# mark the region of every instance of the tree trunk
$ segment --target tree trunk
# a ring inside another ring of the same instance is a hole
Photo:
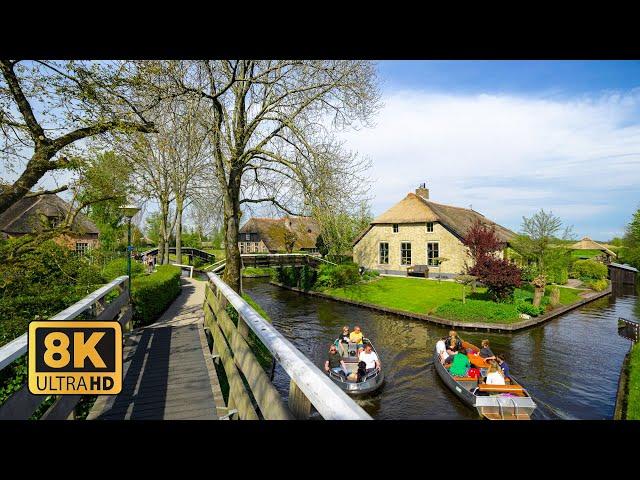
[[[544,287],[540,288],[541,287],[535,287],[534,293],[533,304],[534,306],[539,307],[543,296],[544,294]]]
[[[181,252],[182,245],[182,241],[181,237],[182,231],[182,217],[184,205],[184,199],[180,197],[176,197],[176,237],[175,241],[176,249],[176,263],[182,264],[182,250]]]
[[[164,252],[164,242],[163,238],[159,238],[158,247],[158,254],[156,258],[156,264],[159,265],[163,264]]]
[[[550,303],[553,307],[557,306],[560,302],[560,292],[558,287],[554,286],[552,289],[550,297]]]
[[[227,192],[224,196],[223,206],[224,210],[225,244],[225,249],[226,263],[224,271],[223,280],[236,292],[241,293],[241,258],[238,244],[240,215],[240,175],[234,176],[232,175],[230,179]]]

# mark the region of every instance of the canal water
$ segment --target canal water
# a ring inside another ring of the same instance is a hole
[[[328,347],[337,337],[343,325],[360,325],[365,335],[371,339],[381,358],[386,380],[381,390],[369,398],[355,400],[373,417],[379,419],[476,419],[477,414],[458,400],[440,380],[433,365],[432,352],[438,338],[447,334],[448,329],[423,322],[380,313],[350,305],[297,293],[270,284],[267,279],[243,279],[243,287],[269,314],[275,327],[318,366],[323,365]],[[616,292],[539,326],[512,334],[477,332],[462,332],[463,338],[477,345],[484,338],[490,339],[493,352],[505,354],[513,375],[526,387],[538,405],[533,417],[537,419],[609,419],[613,418],[618,381],[622,363],[631,343],[617,335],[617,317],[640,319],[640,303],[634,289],[616,290]],[[274,384],[285,398],[288,394],[289,378],[279,366],[275,371]]]

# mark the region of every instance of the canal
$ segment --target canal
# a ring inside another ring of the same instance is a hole
[[[355,400],[375,419],[477,419],[475,412],[463,405],[442,383],[433,367],[432,350],[438,337],[447,334],[448,329],[423,322],[380,313],[350,305],[300,294],[271,285],[267,279],[243,279],[243,287],[268,313],[277,329],[318,366],[323,365],[328,345],[334,341],[343,325],[360,325],[365,335],[371,339],[380,355],[386,378],[383,388],[372,397]],[[620,368],[631,343],[617,335],[617,317],[640,318],[640,303],[632,287],[602,298],[537,327],[510,334],[475,332],[462,332],[463,338],[477,345],[484,338],[489,339],[494,353],[504,353],[513,373],[526,387],[538,405],[533,419],[609,419],[613,418]],[[283,396],[288,396],[289,379],[281,368],[275,368],[274,383]]]

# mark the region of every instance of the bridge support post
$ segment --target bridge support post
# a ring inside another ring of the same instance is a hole
[[[288,401],[290,410],[296,419],[301,420],[307,420],[311,411],[311,403],[293,380],[291,380],[290,383],[289,399]]]

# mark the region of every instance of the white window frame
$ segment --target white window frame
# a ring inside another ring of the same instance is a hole
[[[427,242],[426,249],[426,262],[428,267],[434,266],[439,267],[439,265],[434,264],[430,263],[429,254],[429,244],[435,244],[438,246],[437,247],[438,256],[433,258],[439,258],[441,255],[439,243],[441,242],[437,241],[429,241],[431,242]]]
[[[436,222],[426,222],[426,232],[429,233],[433,233],[434,231],[434,223]]]
[[[413,264],[413,260],[412,243],[411,241],[402,241],[400,244],[400,265],[405,266],[410,266]],[[408,249],[410,254],[409,263],[402,263],[404,262],[403,253],[403,244],[409,244],[409,249]]]
[[[390,257],[390,253],[389,242],[387,241],[381,241],[380,243],[379,241],[378,254],[378,264],[381,265],[389,265]],[[381,248],[383,244],[386,244],[387,248],[386,249],[386,262],[381,262],[382,258],[381,257]]]
[[[75,252],[80,255],[82,256],[86,254],[89,250],[90,246],[89,242],[76,242],[75,245]],[[83,249],[79,250],[77,246],[82,245],[85,247]]]

